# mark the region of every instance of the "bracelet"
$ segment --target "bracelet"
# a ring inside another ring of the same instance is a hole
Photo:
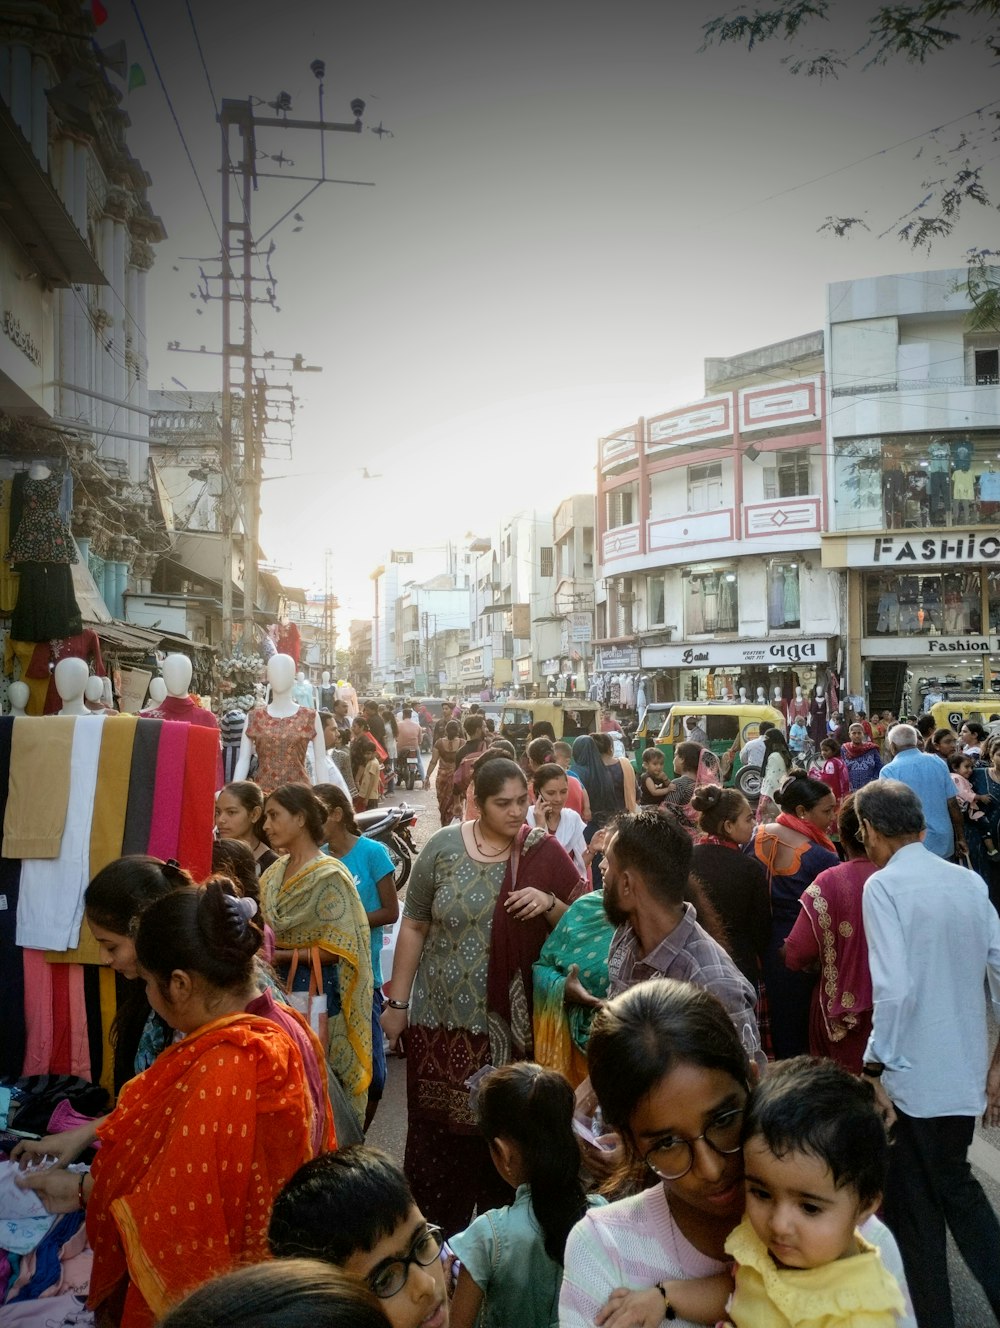
[[[664,1304],[664,1314],[663,1316],[665,1320],[672,1321],[676,1319],[676,1311],[671,1305],[663,1282],[659,1282],[655,1284],[657,1289],[663,1298]]]
[[[870,1062],[862,1065],[862,1075],[867,1078],[872,1079],[879,1079],[882,1075],[886,1067],[883,1063],[874,1062]]]
[[[88,1173],[82,1170],[79,1174],[78,1203],[79,1210],[85,1210],[86,1206],[86,1201],[84,1197],[84,1185]]]
[[[386,1005],[390,1008],[398,1010],[405,1010],[409,1009],[410,1003],[409,1001],[401,1002],[387,997],[386,1001]]]
[[[556,898],[553,892],[549,891],[550,903],[548,907],[545,911],[546,916],[553,911],[556,903]]]

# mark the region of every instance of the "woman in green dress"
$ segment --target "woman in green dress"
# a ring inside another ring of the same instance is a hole
[[[470,1106],[468,1080],[481,1069],[533,1057],[531,967],[549,933],[581,884],[575,866],[553,835],[526,827],[527,784],[517,763],[500,758],[481,766],[474,779],[478,818],[440,829],[420,851],[410,880],[394,958],[390,995],[381,1025],[392,1043],[405,1042],[408,1089],[408,1130],[404,1167],[420,1209],[449,1234],[467,1227],[476,1206],[481,1211],[510,1201],[510,1192],[497,1175]]]

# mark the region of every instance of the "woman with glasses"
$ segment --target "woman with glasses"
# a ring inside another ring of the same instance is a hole
[[[588,1052],[591,1080],[607,1126],[619,1132],[637,1188],[651,1172],[658,1184],[604,1207],[589,1210],[567,1239],[559,1313],[560,1328],[622,1328],[633,1319],[615,1313],[626,1292],[657,1287],[663,1303],[662,1316],[682,1328],[694,1328],[671,1304],[672,1283],[715,1276],[730,1267],[724,1241],[744,1216],[744,1172],[741,1145],[744,1112],[754,1074],[730,1019],[715,996],[688,983],[653,978],[622,993],[595,1015]],[[888,1230],[874,1218],[864,1225],[864,1236],[881,1250],[884,1265],[905,1286],[898,1249]]]

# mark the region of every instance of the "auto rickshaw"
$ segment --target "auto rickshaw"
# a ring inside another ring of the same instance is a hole
[[[505,702],[500,716],[499,735],[513,743],[519,756],[530,740],[532,725],[540,721],[551,722],[557,740],[572,742],[575,738],[600,731],[601,707],[598,702],[569,697],[535,700],[519,700]]]
[[[953,698],[934,703],[928,711],[934,718],[936,728],[951,728],[957,733],[966,721],[975,721],[989,730],[990,716],[1000,713],[1000,697],[990,694],[986,694],[975,699],[961,698]]]
[[[659,734],[670,711],[678,702],[669,701],[665,702],[652,702],[647,705],[639,719],[639,723],[634,736],[633,763],[637,770],[641,770],[643,751],[657,740]]]
[[[749,798],[756,798],[760,792],[761,772],[760,767],[740,765],[740,753],[745,744],[758,736],[761,722],[766,720],[785,733],[785,721],[780,712],[771,706],[752,703],[702,701],[673,703],[655,743],[664,752],[664,773],[672,779],[674,774],[673,755],[675,747],[688,740],[685,719],[689,716],[697,716],[707,736],[709,749],[720,758],[725,784],[737,787]],[[640,755],[636,761],[637,773],[641,775],[642,763]],[[732,752],[732,762],[725,760]]]

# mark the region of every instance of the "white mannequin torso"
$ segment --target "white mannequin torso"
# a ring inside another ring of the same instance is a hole
[[[294,717],[302,707],[293,699],[292,691],[296,684],[294,659],[289,655],[276,654],[267,662],[267,677],[272,690],[271,700],[266,707],[267,714],[276,720]],[[315,713],[315,732],[311,740],[313,764],[313,784],[333,782],[347,792],[346,786],[335,764],[327,762],[325,740],[319,715]],[[254,751],[253,741],[244,730],[240,743],[240,749],[233,775],[234,781],[247,778]]]

